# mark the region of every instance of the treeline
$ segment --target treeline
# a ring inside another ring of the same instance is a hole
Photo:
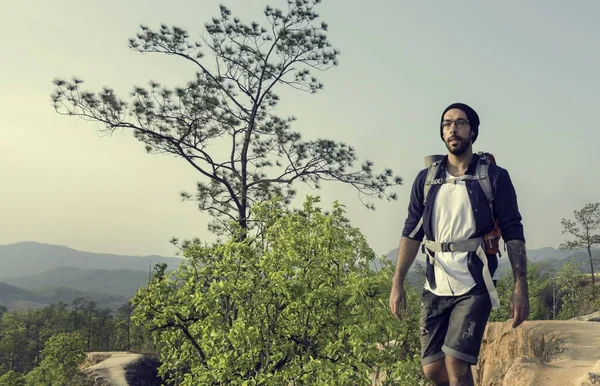
[[[69,337],[68,342],[85,351],[122,351],[145,352],[151,351],[152,347],[148,345],[148,333],[133,324],[131,317],[133,312],[131,304],[124,304],[115,312],[107,308],[99,308],[95,302],[81,298],[76,298],[70,304],[62,302],[43,308],[31,310],[7,312],[6,307],[0,306],[0,385],[3,376],[8,373],[26,375],[40,365],[44,359],[43,351],[48,341],[53,337]]]
[[[591,286],[593,276],[584,273],[581,265],[574,260],[563,265],[561,269],[557,271],[548,264],[542,263],[533,263],[528,266],[528,278],[530,309],[529,320],[565,320],[590,313],[600,308],[600,301],[596,295],[597,289]],[[502,307],[492,313],[490,321],[504,321],[510,318],[510,300],[514,283],[512,273],[509,269],[497,283],[497,290],[501,300]]]

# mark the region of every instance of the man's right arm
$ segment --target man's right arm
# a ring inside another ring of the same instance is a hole
[[[419,250],[421,242],[404,236],[401,239],[398,251],[392,285],[394,286],[398,285],[402,286],[409,270],[413,263]]]
[[[418,175],[413,184],[408,209],[408,215],[405,222],[398,250],[396,262],[395,272],[393,276],[389,304],[392,312],[396,318],[401,319],[404,312],[406,312],[406,294],[404,290],[404,282],[407,274],[417,255],[424,233],[421,219],[424,207],[423,200],[423,187],[425,176],[427,170],[424,170]]]
[[[409,269],[415,259],[424,236],[423,224],[422,219],[424,208],[424,201],[423,197],[425,180],[428,169],[423,169],[416,177],[412,185],[408,209],[407,217],[405,221],[397,256],[395,273],[394,274],[394,283],[403,284]]]
[[[389,301],[390,310],[397,319],[401,320],[407,311],[407,304],[406,293],[404,287],[404,281],[408,271],[415,259],[420,245],[420,241],[403,236],[399,245],[395,272],[392,279],[392,283]]]

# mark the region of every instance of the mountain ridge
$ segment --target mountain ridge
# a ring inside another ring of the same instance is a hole
[[[87,292],[101,293],[109,295],[116,295],[130,297],[134,296],[138,289],[148,283],[149,275],[147,271],[124,269],[113,270],[107,269],[89,269],[73,267],[58,267],[39,273],[13,278],[0,279],[4,282],[11,285],[28,290],[33,291],[45,288],[68,288],[76,291]]]
[[[33,241],[25,241],[16,243],[0,245],[0,263],[2,267],[0,271],[0,279],[16,278],[44,272],[54,268],[63,267],[70,267],[86,269],[128,269],[148,272],[156,263],[166,263],[171,270],[179,265],[184,259],[176,257],[169,257],[156,255],[136,256],[81,251],[66,246],[40,243]]]

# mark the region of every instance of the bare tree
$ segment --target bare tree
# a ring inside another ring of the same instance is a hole
[[[562,234],[567,233],[575,237],[575,240],[568,241],[560,245],[560,249],[567,250],[586,249],[588,253],[592,278],[592,293],[595,294],[595,288],[594,259],[592,255],[592,247],[600,245],[600,233],[596,233],[600,230],[600,202],[587,204],[581,209],[573,211],[575,220],[571,220],[563,218],[561,222],[563,229]]]
[[[357,156],[353,147],[328,139],[302,140],[300,133],[290,130],[294,117],[280,117],[274,113],[280,99],[274,91],[279,86],[286,86],[313,94],[324,87],[311,72],[324,71],[337,64],[339,51],[331,46],[326,36],[327,26],[325,22],[317,23],[318,15],[314,9],[321,0],[288,0],[287,12],[267,6],[264,11],[268,24],[264,27],[255,22],[243,23],[224,6],[220,6],[220,15],[207,24],[199,42],[191,42],[188,33],[182,28],[162,25],[157,32],[143,25],[136,38],[129,39],[129,47],[137,52],[165,54],[185,60],[196,69],[195,78],[185,86],[169,89],[151,81],[148,88],[134,87],[130,102],[119,99],[111,88],[105,88],[97,93],[81,90],[82,80],[74,78],[70,81],[57,78],[52,96],[56,112],[100,123],[102,132],[111,134],[118,129],[128,129],[143,143],[149,153],[167,153],[181,158],[204,178],[197,185],[197,194],[182,193],[183,200],[197,200],[199,209],[212,215],[214,220],[209,229],[218,234],[232,233],[231,223],[238,223],[245,232],[250,226],[252,203],[281,195],[288,204],[295,194],[292,183],[300,181],[319,189],[321,181],[338,181],[352,186],[358,191],[361,202],[369,208],[375,209],[369,198],[396,199],[396,194],[388,190],[403,181],[388,168],[379,174],[373,173],[373,162],[367,161],[356,169]],[[204,51],[209,52],[213,62],[206,63]],[[221,156],[215,149],[226,150]]]

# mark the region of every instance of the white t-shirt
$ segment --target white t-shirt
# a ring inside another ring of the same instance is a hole
[[[460,177],[454,177],[446,171],[446,177],[449,181],[441,185],[433,204],[432,219],[432,228],[434,239],[438,242],[449,242],[469,239],[476,231],[476,224],[465,182],[460,181]],[[473,288],[476,284],[468,268],[467,261],[469,252],[440,252],[435,254],[434,274],[437,287],[435,290],[430,288],[428,281],[425,282],[425,288],[438,296],[457,296],[466,293]],[[450,182],[457,179],[456,183]]]

